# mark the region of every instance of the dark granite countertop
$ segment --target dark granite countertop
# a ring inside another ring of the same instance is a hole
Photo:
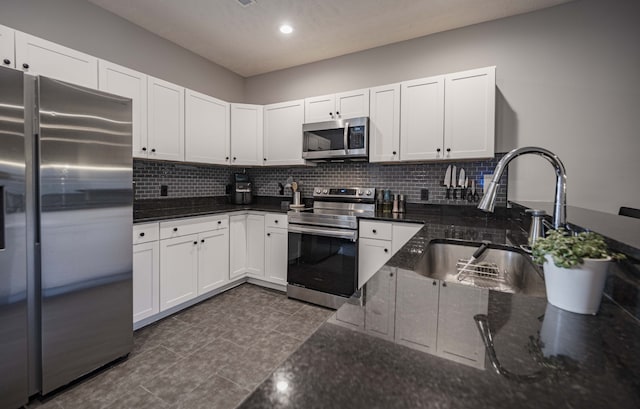
[[[640,344],[640,299],[638,266],[633,259],[612,264],[600,311],[594,316],[569,313],[548,304],[545,298],[489,291],[488,318],[495,342],[495,351],[502,365],[512,374],[523,375],[542,373],[536,380],[526,382],[521,378],[510,379],[497,373],[488,361],[483,371],[327,322],[314,334],[246,399],[240,408],[446,408],[635,408],[640,407],[640,353],[636,350]],[[409,209],[401,220],[426,223],[422,228],[384,267],[414,271],[427,246],[433,240],[461,239],[476,242],[487,239],[496,244],[517,245],[527,242],[522,220],[502,214],[486,215],[471,209],[424,207],[420,209]],[[377,220],[395,220],[392,215],[375,215]],[[514,212],[503,210],[512,216]]]

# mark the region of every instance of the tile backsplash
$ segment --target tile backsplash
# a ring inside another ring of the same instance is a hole
[[[245,169],[254,185],[254,195],[263,196],[277,196],[279,192],[278,183],[285,184],[289,177],[298,182],[304,197],[311,197],[315,186],[360,186],[390,189],[395,193],[404,194],[408,203],[455,204],[467,205],[466,201],[445,198],[446,189],[442,184],[447,166],[451,164],[464,169],[469,180],[475,180],[482,193],[483,175],[492,173],[498,161],[503,154],[497,154],[495,158],[489,160],[406,164],[381,164],[360,162],[344,163],[320,163],[314,167],[273,168],[269,167]],[[243,168],[233,168],[222,166],[188,164],[134,159],[134,180],[136,184],[135,199],[151,199],[160,198],[160,185],[168,186],[168,197],[220,196],[225,194],[225,186],[229,181],[232,173],[243,172]],[[506,203],[507,189],[507,172],[502,178],[496,204],[503,207]],[[428,189],[428,201],[421,200],[421,189]],[[286,188],[285,195],[290,195],[291,191]]]

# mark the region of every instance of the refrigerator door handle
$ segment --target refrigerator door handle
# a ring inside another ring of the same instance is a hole
[[[5,245],[5,221],[6,217],[5,202],[5,190],[3,184],[0,188],[0,250],[4,250],[6,248]]]

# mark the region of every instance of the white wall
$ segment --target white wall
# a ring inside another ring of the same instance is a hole
[[[0,0],[0,24],[46,39],[95,56],[222,99],[242,103],[244,95],[244,78],[146,30],[84,0]]]
[[[637,78],[640,73],[640,2],[636,0],[579,0],[561,6],[428,36],[306,65],[248,78],[245,84],[245,99],[254,103],[268,103],[366,87],[489,65],[497,65],[497,151],[507,151],[515,147],[531,145],[545,147],[558,154],[565,164],[568,175],[568,201],[570,205],[616,213],[620,205],[640,208],[640,83]],[[552,200],[555,180],[551,166],[539,157],[520,157],[510,165],[509,199]]]

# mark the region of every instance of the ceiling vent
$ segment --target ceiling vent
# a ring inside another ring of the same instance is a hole
[[[246,7],[251,5],[255,3],[257,1],[253,0],[237,0],[237,1],[242,7]]]

